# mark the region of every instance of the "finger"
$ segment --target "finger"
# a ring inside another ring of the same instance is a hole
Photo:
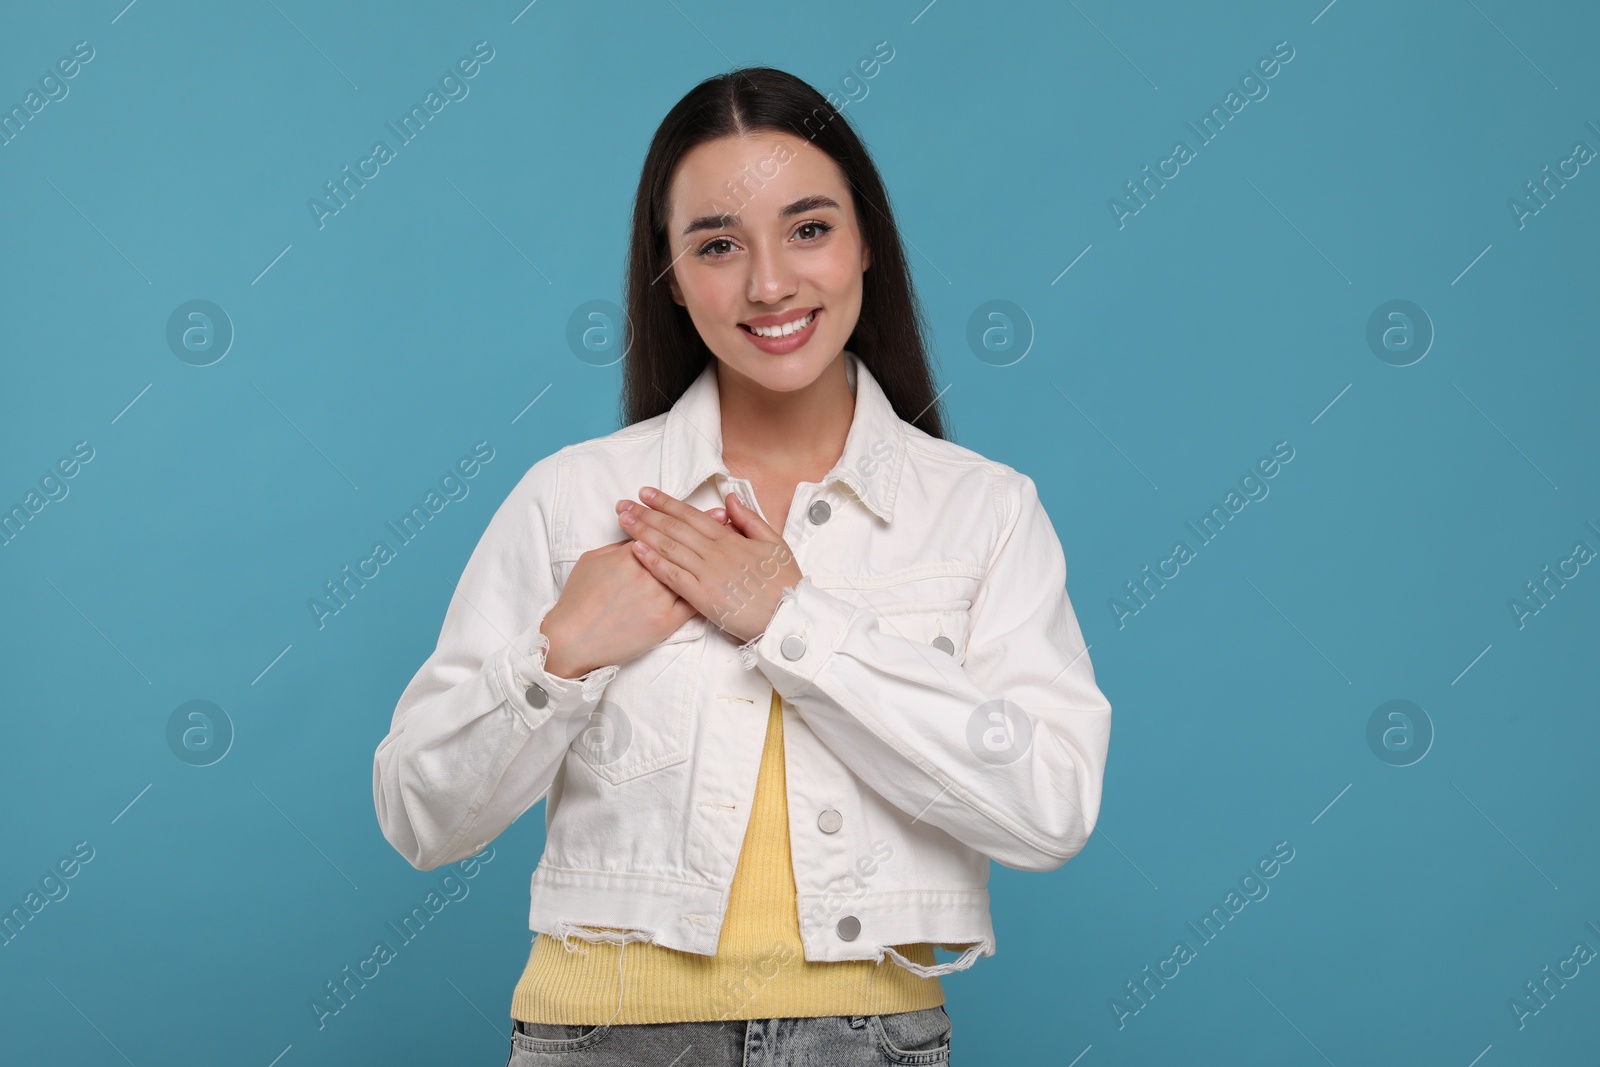
[[[646,543],[653,552],[698,575],[704,570],[704,558],[695,545],[706,545],[707,540],[696,530],[677,518],[634,504],[619,513],[618,522],[635,540]],[[694,546],[685,542],[685,538],[693,539]]]
[[[754,510],[744,505],[735,493],[730,492],[727,498],[729,502],[728,513],[731,525],[745,536],[753,539],[774,542],[783,540],[781,535],[776,531]]]
[[[638,540],[633,545],[634,556],[649,572],[681,598],[692,603],[691,593],[699,587],[693,575],[673,561],[662,556],[646,541]]]
[[[705,512],[654,487],[642,486],[639,499],[649,508],[684,522],[707,538],[714,538],[725,532],[721,524],[716,522]]]

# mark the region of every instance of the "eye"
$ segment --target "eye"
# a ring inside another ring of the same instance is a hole
[[[712,252],[715,247],[724,245],[732,246],[732,242],[728,238],[720,237],[708,242],[695,250],[694,254],[698,257],[712,259],[721,258],[729,253],[726,252]]]
[[[732,254],[730,250],[736,247],[730,238],[718,237],[707,242],[693,251],[696,256],[703,259],[713,259],[726,258]],[[806,243],[814,243],[833,230],[833,226],[819,220],[809,220],[796,227],[795,233]],[[815,234],[809,237],[801,236],[807,231],[811,231]]]

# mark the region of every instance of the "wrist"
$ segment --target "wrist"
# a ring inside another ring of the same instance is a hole
[[[559,619],[552,618],[555,612],[550,612],[541,623],[540,631],[546,640],[546,650],[544,666],[546,673],[559,678],[575,679],[580,677],[589,670],[574,653],[568,634],[561,626]]]

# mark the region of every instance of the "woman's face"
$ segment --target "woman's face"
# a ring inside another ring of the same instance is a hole
[[[861,308],[863,273],[870,265],[870,252],[863,242],[848,185],[835,161],[806,141],[786,132],[760,130],[748,137],[729,136],[699,145],[680,161],[669,191],[668,244],[674,258],[666,279],[676,302],[685,306],[697,330],[722,366],[772,391],[791,391],[809,385],[839,356],[854,328]],[[762,338],[751,329],[809,320],[809,326],[787,337]]]

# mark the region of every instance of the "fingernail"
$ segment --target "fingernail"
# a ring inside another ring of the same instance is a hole
[[[653,500],[657,494],[655,489],[648,487],[643,487],[640,492],[641,499],[647,501]]]

